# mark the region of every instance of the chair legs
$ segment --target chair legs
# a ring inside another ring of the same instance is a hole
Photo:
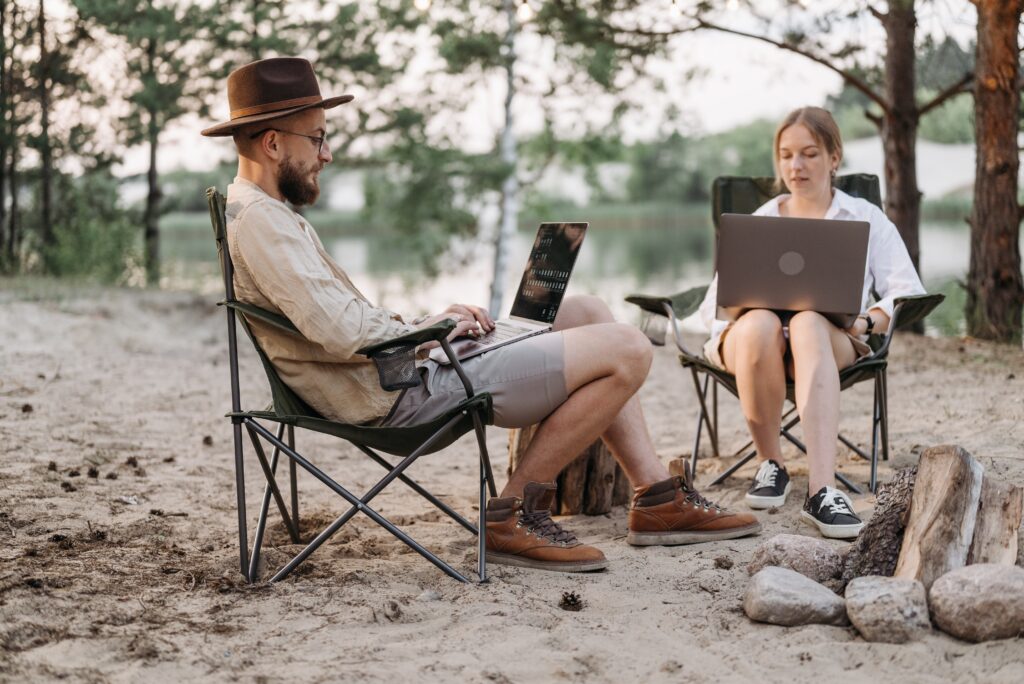
[[[387,469],[388,473],[362,496],[358,498],[313,465],[295,450],[294,427],[281,424],[275,435],[251,418],[242,418],[235,424],[236,480],[238,498],[241,570],[249,582],[257,581],[260,555],[271,498],[275,500],[293,542],[298,543],[298,500],[296,480],[297,466],[301,467],[349,503],[351,507],[318,535],[295,557],[271,578],[271,582],[283,579],[357,513],[363,513],[454,579],[465,582],[467,578],[418,543],[367,504],[395,479],[399,479],[470,531],[479,536],[479,557],[478,572],[481,583],[487,580],[486,567],[485,538],[479,531],[484,529],[488,489],[495,496],[495,487],[486,446],[483,420],[474,412],[472,418],[480,452],[479,464],[480,472],[480,528],[475,526],[405,475],[403,471],[453,428],[465,415],[455,417],[416,450],[404,458],[396,465],[392,465],[370,449],[360,446],[364,452]],[[266,479],[266,484],[251,553],[248,548],[244,486],[241,428],[243,424],[246,428]],[[291,516],[275,479],[280,453],[288,457],[291,501]],[[273,445],[275,449],[268,463],[261,440]],[[283,440],[287,428],[287,442]]]
[[[885,370],[876,372],[872,420],[872,450],[870,456],[840,433],[838,440],[863,458],[871,463],[870,490],[875,493],[877,486],[877,465],[880,443],[882,459],[888,461],[888,444]],[[697,376],[697,370],[691,367],[692,374],[700,407],[697,420],[695,444],[691,461],[691,472],[695,474],[702,430],[705,425],[713,440],[717,440],[717,381],[713,382],[713,395],[714,417],[712,422],[707,407],[707,390],[711,376],[707,374],[702,387]],[[790,432],[800,421],[799,413],[791,418],[796,411],[795,404],[782,417],[783,424],[779,434],[806,455],[806,446]],[[753,445],[749,440],[745,445],[736,451],[735,455],[744,454],[742,458],[713,480],[710,485],[719,485],[756,456],[757,450],[746,451]],[[857,494],[863,493],[861,489],[837,470],[835,474],[837,480],[850,491]],[[717,442],[714,441],[715,455],[718,456]]]

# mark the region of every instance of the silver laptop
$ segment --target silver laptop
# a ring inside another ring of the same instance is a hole
[[[472,357],[519,340],[549,331],[562,301],[578,253],[589,223],[542,223],[538,230],[509,317],[495,321],[495,329],[478,338],[462,337],[452,342],[452,347],[460,360]],[[438,362],[447,363],[448,359],[441,348],[434,348],[429,356]]]
[[[870,226],[868,222],[727,214],[722,214],[717,253],[719,317],[729,318],[721,309],[729,307],[772,309],[781,312],[817,311],[842,329],[851,326],[861,309]]]

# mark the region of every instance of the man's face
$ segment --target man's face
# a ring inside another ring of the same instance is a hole
[[[278,164],[277,180],[279,192],[287,201],[296,206],[310,205],[316,202],[320,192],[318,177],[321,170],[332,158],[328,143],[325,139],[321,146],[316,138],[326,136],[325,113],[323,109],[311,109],[283,120],[280,126],[280,140],[284,153]]]

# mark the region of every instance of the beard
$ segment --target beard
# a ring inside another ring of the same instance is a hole
[[[286,157],[280,163],[278,169],[278,189],[281,195],[290,203],[295,206],[313,205],[318,198],[320,191],[317,176],[312,165],[308,167],[300,163],[293,162],[290,157]]]

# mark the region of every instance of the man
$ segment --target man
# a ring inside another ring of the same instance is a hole
[[[253,332],[284,381],[310,405],[329,419],[400,427],[430,420],[466,397],[453,369],[428,360],[421,366],[422,385],[397,394],[381,389],[373,363],[355,350],[449,318],[458,322],[452,337],[493,329],[493,319],[481,308],[460,303],[410,324],[397,314],[371,304],[330,257],[307,220],[287,207],[314,204],[319,194],[318,175],[333,158],[327,137],[326,110],[354,99],[349,95],[323,99],[310,62],[296,58],[273,58],[242,66],[227,78],[231,120],[203,131],[204,136],[232,136],[239,154],[238,176],[227,192],[228,244],[235,268],[234,285],[237,299],[287,316],[302,333],[302,338],[250,319]],[[636,396],[651,364],[651,345],[636,328],[615,322],[604,303],[593,297],[566,298],[554,323],[554,332],[530,338],[469,359],[463,365],[475,388],[492,394],[496,426],[519,427],[540,423],[538,431],[500,496],[488,503],[486,539],[490,562],[569,572],[597,570],[608,566],[602,551],[582,543],[550,518],[556,475],[592,440],[603,438],[635,487],[626,540],[633,545],[678,544],[731,538],[758,533],[761,527],[752,515],[730,513],[700,496],[684,478],[671,477],[657,457]]]

